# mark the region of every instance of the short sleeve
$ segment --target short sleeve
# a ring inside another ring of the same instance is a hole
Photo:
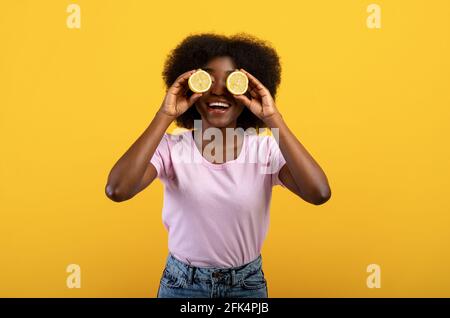
[[[173,168],[171,160],[170,149],[170,142],[169,144],[170,135],[165,132],[155,152],[150,161],[150,162],[155,168],[157,172],[157,177],[162,180],[171,179],[173,175]]]
[[[286,187],[279,178],[279,172],[286,163],[286,161],[281,151],[277,142],[273,136],[268,136],[269,144],[268,148],[269,150],[269,162],[270,170],[271,174],[272,186],[281,185],[282,187]]]

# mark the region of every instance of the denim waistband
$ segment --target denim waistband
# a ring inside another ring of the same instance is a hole
[[[241,266],[227,268],[205,267],[198,267],[187,264],[177,259],[169,252],[166,263],[166,270],[170,272],[172,275],[181,276],[190,284],[195,278],[201,281],[211,281],[228,283],[234,285],[244,278],[262,269],[262,256],[260,255],[254,260]]]

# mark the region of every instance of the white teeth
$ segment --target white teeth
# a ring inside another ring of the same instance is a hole
[[[209,106],[215,106],[226,107],[226,108],[230,107],[230,105],[225,103],[219,102],[212,102],[214,103],[210,103]]]

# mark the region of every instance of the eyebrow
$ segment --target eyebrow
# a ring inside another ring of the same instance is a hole
[[[203,70],[208,71],[213,71],[214,73],[215,69],[206,67],[207,68],[203,68]],[[232,70],[228,70],[224,72],[228,74],[233,72],[236,70],[234,69]]]

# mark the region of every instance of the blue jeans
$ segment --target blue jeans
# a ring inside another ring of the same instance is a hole
[[[226,268],[194,267],[177,260],[170,252],[160,282],[157,298],[268,298],[267,283],[262,268],[262,259],[261,255],[253,261],[247,264],[238,267]]]

